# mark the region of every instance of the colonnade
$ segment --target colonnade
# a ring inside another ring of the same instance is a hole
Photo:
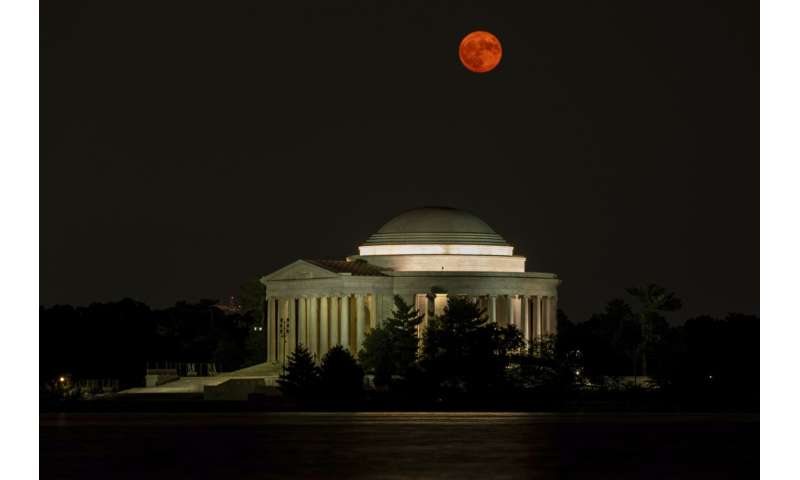
[[[557,297],[553,296],[527,295],[491,295],[475,296],[467,295],[467,297],[480,304],[486,311],[486,315],[491,322],[503,325],[514,325],[522,334],[525,340],[530,341],[536,338],[556,334],[557,330]],[[416,304],[419,311],[426,315],[422,326],[423,330],[428,320],[434,314],[438,315],[443,313],[442,306],[446,303],[442,301],[436,302],[438,296],[446,298],[446,294],[418,294]]]
[[[336,294],[332,295],[288,297],[267,297],[267,362],[283,363],[299,344],[305,346],[318,362],[333,347],[340,345],[356,354],[364,340],[365,335],[375,322],[376,296],[371,294]]]
[[[521,308],[519,317],[516,321],[515,325],[522,331],[525,338],[529,340],[538,337],[557,334],[557,296],[519,296]]]
[[[506,295],[501,297],[497,296],[489,296],[489,320],[493,322],[508,325],[514,325],[522,334],[524,339],[529,341],[539,337],[557,334],[557,297],[553,296],[518,295]],[[506,302],[503,318],[498,317],[497,304],[500,300]]]
[[[336,294],[332,295],[288,297],[267,297],[267,362],[284,363],[299,344],[305,346],[318,362],[333,347],[340,345],[356,355],[361,346],[368,331],[381,321],[379,296],[372,294]],[[528,342],[539,337],[555,334],[557,330],[557,297],[533,295],[484,295],[470,297],[484,307],[489,321],[503,325],[514,325]],[[421,329],[425,328],[430,317],[441,314],[446,301],[446,294],[428,294],[416,294],[415,305],[425,317]]]

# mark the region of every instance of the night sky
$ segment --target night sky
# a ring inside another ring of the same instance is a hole
[[[422,205],[447,205],[475,212],[528,258],[527,271],[556,272],[562,279],[559,304],[572,320],[581,321],[630,286],[653,282],[675,290],[686,306],[679,316],[759,311],[758,2],[529,1],[309,2],[195,2],[41,2],[40,302],[82,304],[130,297],[161,307],[182,299],[222,298],[235,293],[243,280],[270,272],[300,258],[343,258],[396,213]],[[505,52],[500,66],[488,74],[472,74],[460,64],[457,52],[461,37],[478,28],[498,35]]]

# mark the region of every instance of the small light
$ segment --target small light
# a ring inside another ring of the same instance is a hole
[[[59,377],[59,382],[63,383],[65,382],[65,378],[62,376],[63,377]]]

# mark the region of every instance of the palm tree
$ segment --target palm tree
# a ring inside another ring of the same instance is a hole
[[[661,313],[675,311],[681,308],[683,302],[672,292],[668,292],[665,288],[655,284],[649,284],[641,288],[635,287],[626,289],[627,293],[637,299],[640,304],[641,309],[637,315],[641,328],[641,339],[636,352],[636,358],[641,358],[641,370],[643,376],[647,376],[647,352],[660,336],[659,329],[667,323]],[[635,379],[638,372],[634,371]]]

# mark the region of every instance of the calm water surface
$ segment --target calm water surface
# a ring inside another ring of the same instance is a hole
[[[40,420],[40,478],[174,479],[345,478],[472,478],[703,479],[758,478],[759,421],[757,415],[676,416],[672,415],[570,415],[503,413],[261,413],[215,414],[85,414],[41,415]]]

